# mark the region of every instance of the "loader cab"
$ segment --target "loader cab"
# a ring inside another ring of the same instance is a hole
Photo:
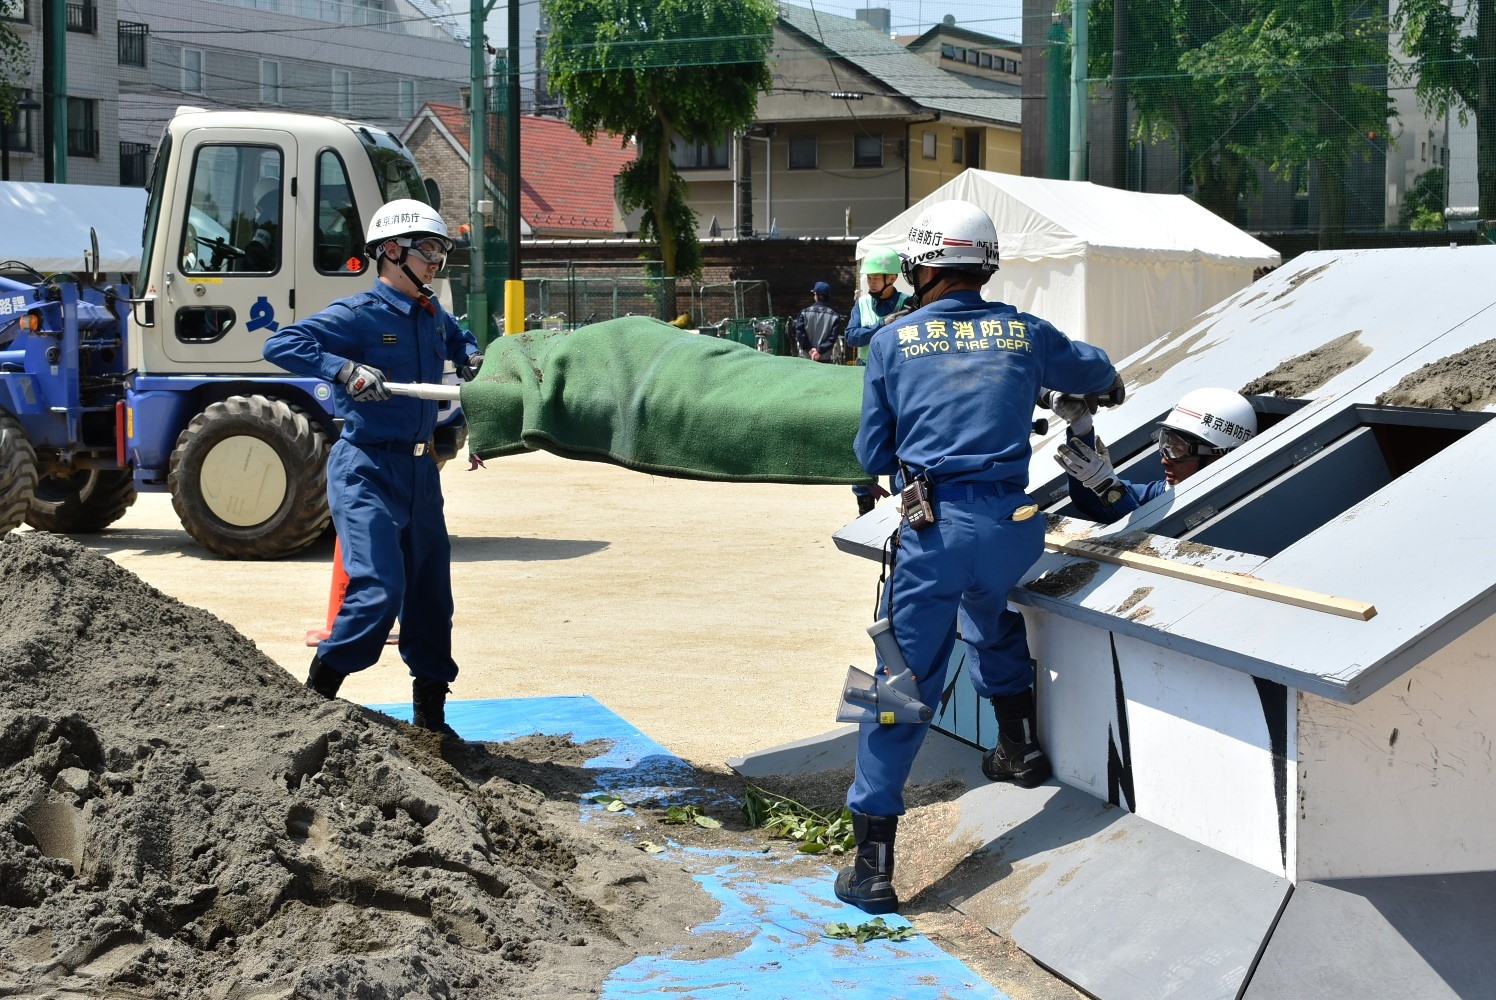
[[[140,310],[130,346],[132,367],[145,374],[280,374],[262,358],[262,344],[277,328],[368,287],[373,279],[363,252],[364,223],[383,202],[400,196],[431,200],[409,150],[383,129],[325,117],[285,113],[182,111],[169,122],[158,153],[148,201],[142,271],[145,296],[154,300],[148,319]]]

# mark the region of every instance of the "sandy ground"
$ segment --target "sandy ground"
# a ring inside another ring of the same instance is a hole
[[[879,566],[835,550],[830,534],[855,515],[855,499],[846,487],[713,484],[651,477],[609,466],[536,454],[497,460],[475,471],[454,460],[443,473],[457,603],[455,653],[462,670],[452,697],[465,699],[590,694],[693,765],[720,772],[726,759],[834,729],[834,708],[847,664],[870,667],[873,649],[864,631],[872,613]],[[171,597],[204,609],[236,629],[298,682],[311,656],[305,633],[326,624],[333,546],[328,539],[296,559],[261,563],[220,560],[194,545],[182,530],[165,494],[142,495],[123,519],[104,533],[77,539]],[[1051,1000],[1079,995],[980,925],[921,897],[905,908],[918,928],[1016,1000]],[[410,681],[392,646],[377,665],[344,683],[343,696],[367,704],[408,702]],[[919,874],[918,856],[909,856],[903,881]]]
[[[443,473],[457,609],[453,651],[461,670],[452,699],[590,694],[690,763],[720,768],[726,759],[829,730],[847,664],[870,667],[873,650],[864,630],[873,611],[878,565],[835,550],[830,534],[857,513],[849,487],[715,484],[652,477],[610,466],[538,454],[498,459],[469,472],[465,459],[449,463]],[[209,611],[253,639],[260,649],[300,680],[312,656],[304,635],[325,624],[331,578],[332,543],[323,542],[296,559],[261,563],[228,561],[207,554],[185,535],[165,494],[147,494],[109,531],[80,540],[170,595]],[[363,704],[410,701],[410,680],[393,646],[378,664],[345,682],[342,696]]]

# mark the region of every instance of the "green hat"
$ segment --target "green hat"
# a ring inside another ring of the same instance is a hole
[[[871,251],[867,257],[863,260],[860,271],[863,276],[874,274],[887,274],[896,275],[901,273],[902,261],[898,253],[890,248],[879,248]]]

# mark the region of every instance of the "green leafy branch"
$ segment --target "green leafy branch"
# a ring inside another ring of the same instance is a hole
[[[669,825],[682,825],[693,824],[706,829],[716,829],[721,827],[721,822],[704,813],[697,805],[672,805],[662,811],[660,822]],[[591,801],[602,806],[609,812],[621,812],[632,807],[626,801],[612,794],[600,792],[591,795]],[[632,806],[634,808],[653,808],[659,810],[658,800],[650,799]]]
[[[799,842],[799,852],[810,854],[842,854],[855,848],[856,843],[849,809],[844,806],[829,812],[818,811],[795,800],[749,784],[746,788],[743,808],[749,827],[766,829],[770,834]]]
[[[845,923],[828,923],[823,926],[823,932],[826,937],[836,939],[855,939],[860,946],[870,940],[881,939],[897,942],[906,940],[914,936],[916,932],[913,927],[907,925],[896,927],[889,926],[881,916],[857,925]]]

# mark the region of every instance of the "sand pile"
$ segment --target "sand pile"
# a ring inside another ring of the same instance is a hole
[[[315,697],[225,622],[161,594],[115,564],[59,536],[23,532],[0,540],[0,995],[178,998],[580,997],[595,993],[608,972],[639,954],[659,952],[711,915],[712,904],[685,874],[575,825],[577,795],[592,787],[579,766],[588,754],[560,739],[525,754],[513,744],[448,746],[385,716]]]

